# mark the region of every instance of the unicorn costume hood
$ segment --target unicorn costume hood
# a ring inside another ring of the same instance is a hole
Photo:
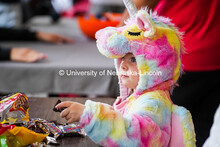
[[[137,96],[141,94],[146,90],[153,88],[171,88],[171,86],[175,84],[181,72],[181,50],[183,50],[183,45],[181,41],[182,36],[170,21],[168,18],[161,17],[156,15],[156,13],[152,13],[148,14],[147,10],[139,10],[136,14],[125,22],[126,25],[122,27],[108,27],[98,31],[96,34],[97,44],[98,50],[104,55],[110,58],[114,58],[115,60],[116,71],[118,71],[121,62],[121,58],[127,54],[127,53],[131,53],[135,56],[139,72],[139,80],[138,85],[133,94]],[[129,95],[129,90],[123,86],[119,77],[120,89],[120,96],[125,98]]]

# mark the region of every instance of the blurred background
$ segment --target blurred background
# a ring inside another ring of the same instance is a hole
[[[123,1],[113,0],[0,0],[0,46],[7,49],[12,55],[13,48],[27,48],[40,53],[44,54],[46,58],[31,62],[20,60],[13,61],[9,59],[0,61],[0,95],[6,95],[11,93],[20,92],[27,94],[28,96],[41,97],[52,97],[56,96],[61,97],[115,97],[119,95],[118,86],[118,79],[116,75],[111,75],[110,72],[115,72],[114,63],[112,59],[108,59],[100,54],[97,49],[95,41],[95,32],[100,29],[109,26],[118,26],[124,9]],[[49,37],[44,37],[38,38],[38,32],[51,33],[67,37],[73,41],[72,43],[58,43],[51,41]],[[77,73],[81,71],[87,72],[87,75],[66,75],[71,72]],[[34,39],[30,39],[30,33],[34,33]],[[65,72],[64,76],[59,75],[60,70]],[[104,75],[100,75],[100,71],[105,71]],[[26,35],[28,30],[29,34]]]
[[[58,23],[61,17],[72,18],[76,16],[83,15],[88,15],[92,14],[98,18],[107,19],[111,19],[111,17],[107,18],[104,18],[103,13],[109,12],[110,13],[122,13],[124,9],[124,6],[123,1],[113,0],[0,0],[0,26],[3,27],[16,27],[27,24],[31,19],[37,16],[49,16],[51,19],[51,23]]]

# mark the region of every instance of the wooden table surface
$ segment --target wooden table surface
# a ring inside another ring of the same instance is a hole
[[[50,121],[56,121],[59,123],[66,123],[66,120],[61,118],[59,112],[55,112],[54,113],[53,108],[57,101],[59,99],[62,101],[73,101],[78,102],[84,104],[87,99],[89,98],[29,98],[29,118],[41,118]],[[88,137],[79,137],[75,136],[73,137],[64,137],[60,139],[56,140],[61,144],[58,146],[67,147],[95,147],[100,146],[96,144]],[[91,100],[101,102],[107,103],[111,105],[112,105],[115,100],[114,98],[91,98]]]

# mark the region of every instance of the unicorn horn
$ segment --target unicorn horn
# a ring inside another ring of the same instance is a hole
[[[123,0],[124,3],[126,8],[127,8],[127,9],[129,13],[130,17],[134,17],[137,12],[137,9],[135,5],[132,0]]]

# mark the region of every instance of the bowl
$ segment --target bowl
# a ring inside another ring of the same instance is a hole
[[[97,31],[106,27],[116,27],[120,22],[122,15],[123,14],[115,13],[104,13],[103,15],[98,18],[91,14],[88,16],[79,16],[77,17],[78,23],[79,26],[84,35],[86,35],[88,38],[95,39],[95,34]]]

